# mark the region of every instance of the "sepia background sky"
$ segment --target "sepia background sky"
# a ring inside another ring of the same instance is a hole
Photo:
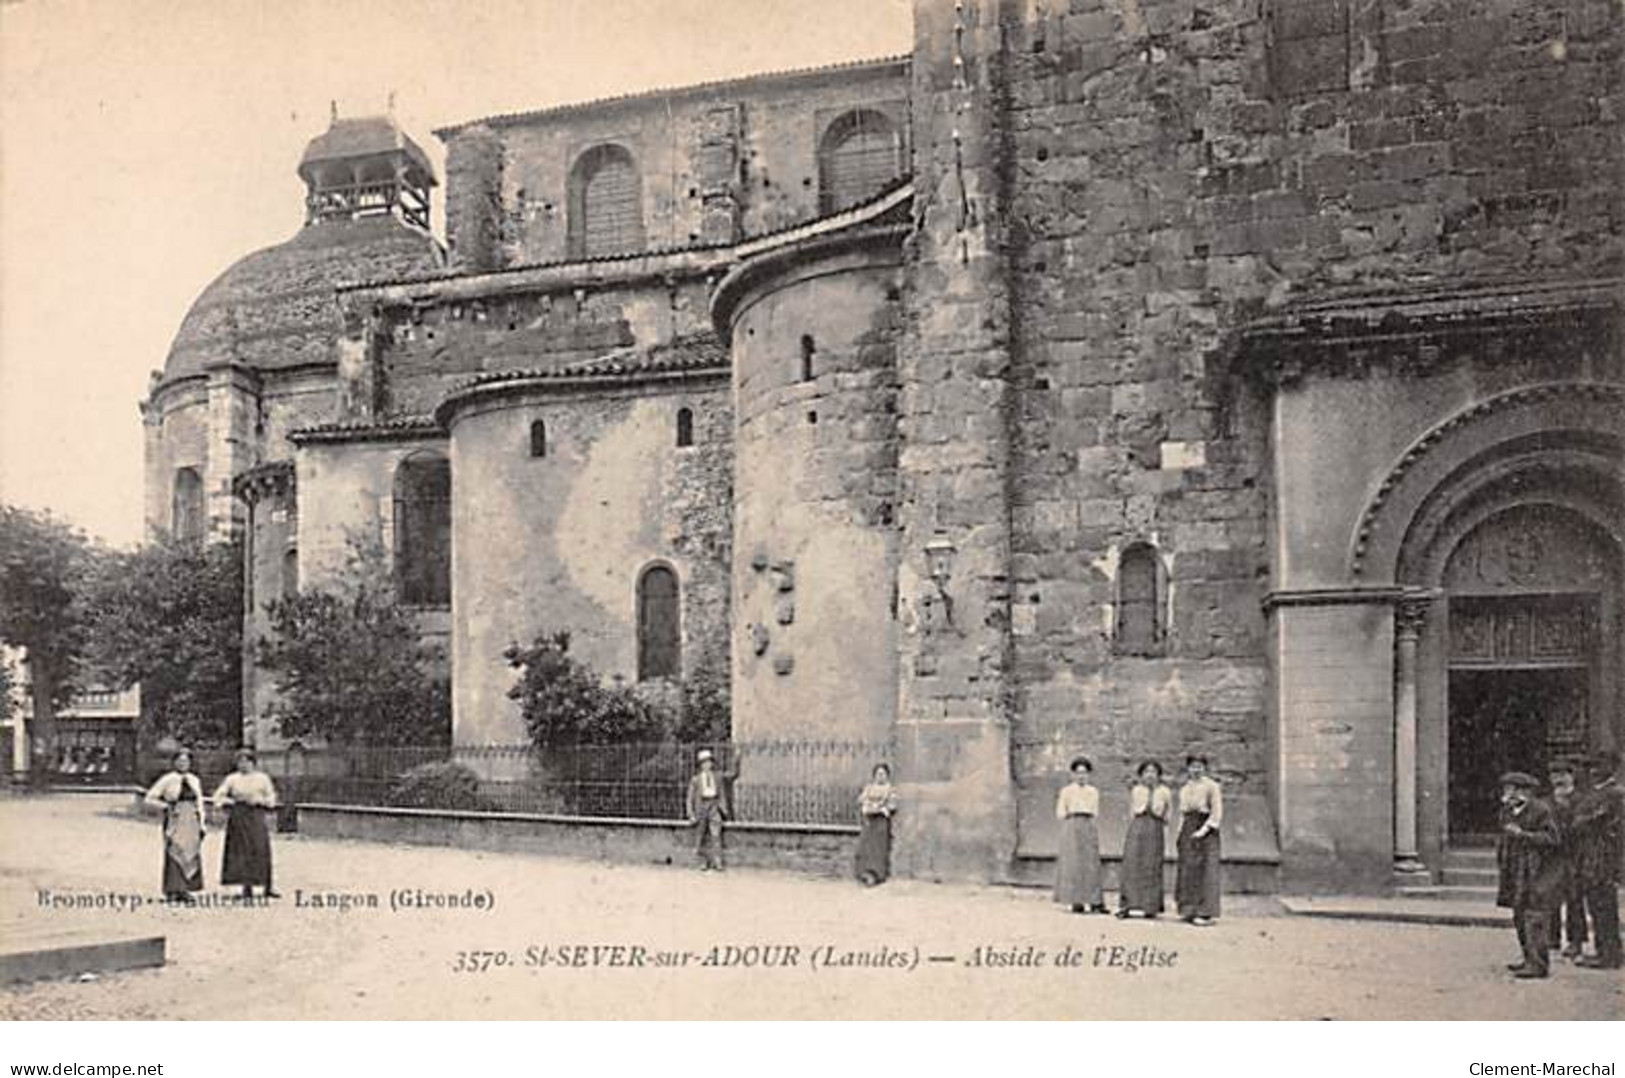
[[[912,46],[909,0],[161,0],[0,0],[0,501],[54,512],[107,541],[126,545],[141,538],[142,431],[137,405],[193,298],[237,258],[290,237],[302,224],[303,188],[294,171],[305,143],[328,126],[330,100],[349,116],[382,113],[393,90],[398,121],[431,153],[443,183],[443,148],[430,132],[447,123],[641,89],[905,52]],[[443,237],[443,187],[435,193],[436,232]]]

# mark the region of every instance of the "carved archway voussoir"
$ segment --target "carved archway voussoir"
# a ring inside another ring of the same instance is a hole
[[[1407,448],[1371,494],[1352,538],[1349,556],[1350,573],[1357,579],[1390,580],[1396,575],[1401,551],[1415,515],[1435,486],[1454,480],[1501,444],[1550,432],[1554,439],[1581,440],[1588,436],[1605,439],[1617,446],[1625,439],[1625,385],[1596,382],[1564,382],[1524,386],[1469,405],[1424,433]],[[1542,417],[1541,410],[1555,404],[1584,405],[1584,413]]]

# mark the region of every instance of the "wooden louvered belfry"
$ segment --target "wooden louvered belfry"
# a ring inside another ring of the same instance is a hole
[[[630,152],[620,145],[602,144],[583,153],[572,170],[570,197],[570,248],[573,257],[595,257],[635,252],[643,246],[641,186],[636,164]]]
[[[832,123],[821,141],[819,154],[820,212],[829,213],[866,201],[895,182],[902,173],[902,137],[899,128],[883,113],[870,109],[861,109],[844,114]]]

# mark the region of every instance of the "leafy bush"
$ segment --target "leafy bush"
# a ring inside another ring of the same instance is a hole
[[[639,696],[635,689],[622,685],[605,686],[591,668],[569,655],[570,633],[541,634],[529,647],[510,646],[503,655],[510,666],[519,672],[519,681],[507,691],[510,698],[518,701],[533,745],[544,748],[565,744],[609,744],[661,739],[669,725],[663,709]]]
[[[452,762],[433,762],[413,768],[402,775],[390,790],[388,798],[390,806],[399,807],[462,811],[487,811],[492,807],[479,790],[480,781],[477,775],[466,766]]]
[[[351,537],[347,567],[323,586],[304,587],[294,596],[273,600],[266,607],[272,633],[259,642],[259,664],[270,676],[279,696],[266,710],[284,738],[321,737],[342,745],[445,745],[451,741],[450,683],[443,674],[444,656],[438,645],[425,644],[415,609],[399,600],[387,554],[374,542]]]

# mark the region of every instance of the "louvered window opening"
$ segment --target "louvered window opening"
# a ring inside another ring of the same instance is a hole
[[[632,161],[624,155],[600,154],[587,172],[581,196],[582,227],[581,231],[582,255],[591,257],[632,252],[641,246],[641,213],[638,177]]]
[[[837,122],[837,129],[832,132],[822,156],[820,194],[822,212],[829,213],[866,201],[895,182],[901,174],[901,146],[897,128],[878,113],[864,112]]]

